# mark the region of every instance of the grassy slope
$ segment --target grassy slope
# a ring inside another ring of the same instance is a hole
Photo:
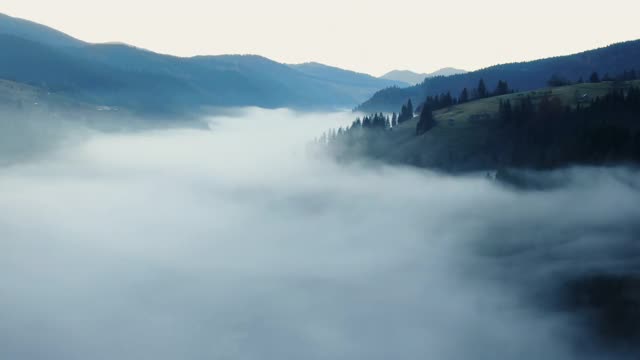
[[[490,169],[494,168],[498,160],[492,153],[493,144],[498,123],[497,117],[500,101],[508,99],[515,105],[519,98],[531,96],[534,102],[547,95],[558,97],[567,105],[575,106],[580,96],[587,94],[593,98],[604,95],[616,87],[629,87],[632,83],[615,84],[611,82],[605,82],[594,84],[587,83],[562,87],[536,90],[478,100],[438,111],[434,113],[438,125],[422,136],[416,136],[415,132],[418,116],[403,123],[388,133],[384,151],[375,151],[376,156],[388,161],[428,167],[446,167],[455,171]],[[640,86],[640,81],[634,81],[633,85]]]

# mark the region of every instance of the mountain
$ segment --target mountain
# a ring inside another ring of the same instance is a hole
[[[14,36],[0,34],[0,47],[4,49],[0,62],[0,78],[39,87],[47,91],[75,98],[79,100],[96,104],[123,107],[130,107],[140,112],[165,112],[171,110],[179,110],[188,103],[194,104],[203,99],[201,95],[192,85],[175,77],[160,73],[122,70],[99,62],[88,61],[78,56],[35,42]],[[83,47],[77,49],[89,49],[92,47]]]
[[[288,65],[291,67],[319,80],[327,81],[356,89],[361,89],[365,91],[372,89],[379,90],[382,83],[387,87],[392,86],[407,86],[411,83],[390,79],[377,78],[373,76],[326,65],[314,62],[308,62],[308,63]]]
[[[379,89],[405,84],[318,64],[285,65],[256,55],[201,56],[186,58],[165,55],[123,44],[88,44],[42,25],[2,15],[0,19],[0,48],[4,49],[0,61],[0,78],[39,87],[97,105],[128,108],[141,113],[182,113],[207,107],[256,106],[268,108],[287,107],[302,109],[326,108],[350,108],[367,99]]]
[[[468,71],[461,69],[454,68],[450,67],[445,67],[434,72],[427,74],[426,78],[441,76],[448,76],[467,73]]]
[[[54,29],[27,20],[16,18],[0,13],[0,34],[8,34],[31,40],[37,41],[46,45],[57,47],[74,47],[86,45],[86,43],[72,37]]]
[[[407,70],[392,70],[379,78],[398,81],[406,83],[411,85],[421,83],[426,78],[441,76],[449,76],[459,74],[463,74],[467,72],[465,70],[448,67],[446,67],[431,73],[417,73]]]
[[[365,112],[397,111],[410,97],[415,104],[419,104],[428,96],[432,96],[448,92],[457,97],[465,86],[470,90],[476,87],[481,79],[485,81],[490,90],[494,89],[499,80],[507,81],[511,88],[523,91],[545,87],[548,81],[553,75],[573,81],[582,77],[586,81],[594,70],[603,76],[607,73],[614,76],[628,70],[640,70],[640,40],[636,40],[612,45],[606,47],[575,54],[525,62],[498,65],[472,72],[444,77],[438,77],[430,78],[415,86],[404,88],[392,87],[379,91],[370,99],[359,106],[358,110]]]

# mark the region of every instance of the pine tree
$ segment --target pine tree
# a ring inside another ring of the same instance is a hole
[[[398,120],[397,118],[398,123],[401,123],[407,120],[407,109],[406,105],[402,105],[402,107],[398,116]]]
[[[425,133],[435,126],[435,120],[431,108],[425,104],[422,109],[418,123],[416,127],[416,134],[419,136]]]
[[[495,91],[494,94],[496,96],[504,95],[509,93],[509,89],[508,85],[506,81],[499,80]]]
[[[547,81],[547,85],[551,87],[559,87],[569,85],[571,84],[569,80],[558,74],[553,74],[549,80]]]
[[[599,83],[600,81],[600,80],[599,76],[597,72],[593,72],[590,77],[590,82],[593,83]]]
[[[446,107],[449,107],[453,105],[453,99],[450,92],[448,92],[444,95],[445,103],[446,104],[442,104]]]
[[[465,87],[462,91],[459,98],[459,103],[465,103],[469,101],[469,94],[467,88]]]
[[[480,79],[477,90],[478,98],[484,98],[488,96],[488,93],[487,88],[483,79]]]
[[[413,105],[410,99],[406,105],[403,105],[400,113],[397,120],[399,124],[400,123],[412,119],[414,114]]]

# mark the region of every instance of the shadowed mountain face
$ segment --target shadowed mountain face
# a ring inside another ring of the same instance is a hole
[[[63,47],[82,46],[87,44],[61,32],[45,26],[26,20],[16,18],[0,13],[0,34],[10,34],[27,39],[36,40],[44,44],[51,46]]]
[[[606,75],[615,76],[629,70],[640,70],[640,40],[636,40],[612,45],[607,47],[572,55],[550,58],[527,62],[498,65],[472,72],[450,76],[429,78],[417,85],[403,89],[391,88],[382,90],[357,108],[363,112],[397,111],[410,97],[414,103],[420,103],[427,97],[449,92],[454,96],[458,96],[465,87],[470,90],[478,86],[479,81],[483,79],[491,90],[495,88],[499,80],[507,81],[511,88],[523,91],[545,87],[548,81],[553,75],[573,81],[577,81],[581,77],[587,81],[593,71],[598,72],[602,76]]]
[[[327,80],[352,86],[357,86],[370,87],[379,86],[381,78],[377,78],[370,75],[351,71],[329,66],[314,62],[307,63],[290,65],[293,68],[311,76],[321,79]],[[386,79],[385,83],[389,86],[408,86],[410,83],[400,80],[390,79]]]
[[[2,15],[0,19],[0,46],[3,50],[3,56],[0,60],[0,78],[27,84],[74,97],[94,104],[130,108],[141,113],[181,113],[209,106],[258,106],[268,108],[287,107],[305,109],[350,108],[369,97],[378,90],[389,86],[406,84],[317,64],[290,65],[281,64],[259,56],[243,55],[205,56],[186,58],[164,55],[122,44],[88,44],[42,25]]]
[[[382,76],[379,78],[393,80],[404,82],[411,85],[420,83],[426,79],[424,78],[428,78],[440,76],[448,76],[467,73],[467,71],[465,70],[448,67],[447,68],[443,68],[432,73],[417,73],[407,70],[393,70]]]

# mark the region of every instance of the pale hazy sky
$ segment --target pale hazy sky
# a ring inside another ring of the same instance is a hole
[[[518,61],[571,53],[622,41],[640,38],[640,0],[581,1],[565,0],[508,1],[504,0],[457,0],[451,1],[405,0],[383,1],[361,0],[236,0],[232,1],[204,0],[159,1],[145,0],[114,0],[106,1],[84,0],[1,0],[0,12],[42,23],[56,28],[86,41],[96,42],[119,41],[160,52],[178,55],[241,53],[259,54],[281,62],[294,63],[313,61],[378,75],[393,69],[409,69],[426,73],[448,65],[471,70],[499,63]]]

